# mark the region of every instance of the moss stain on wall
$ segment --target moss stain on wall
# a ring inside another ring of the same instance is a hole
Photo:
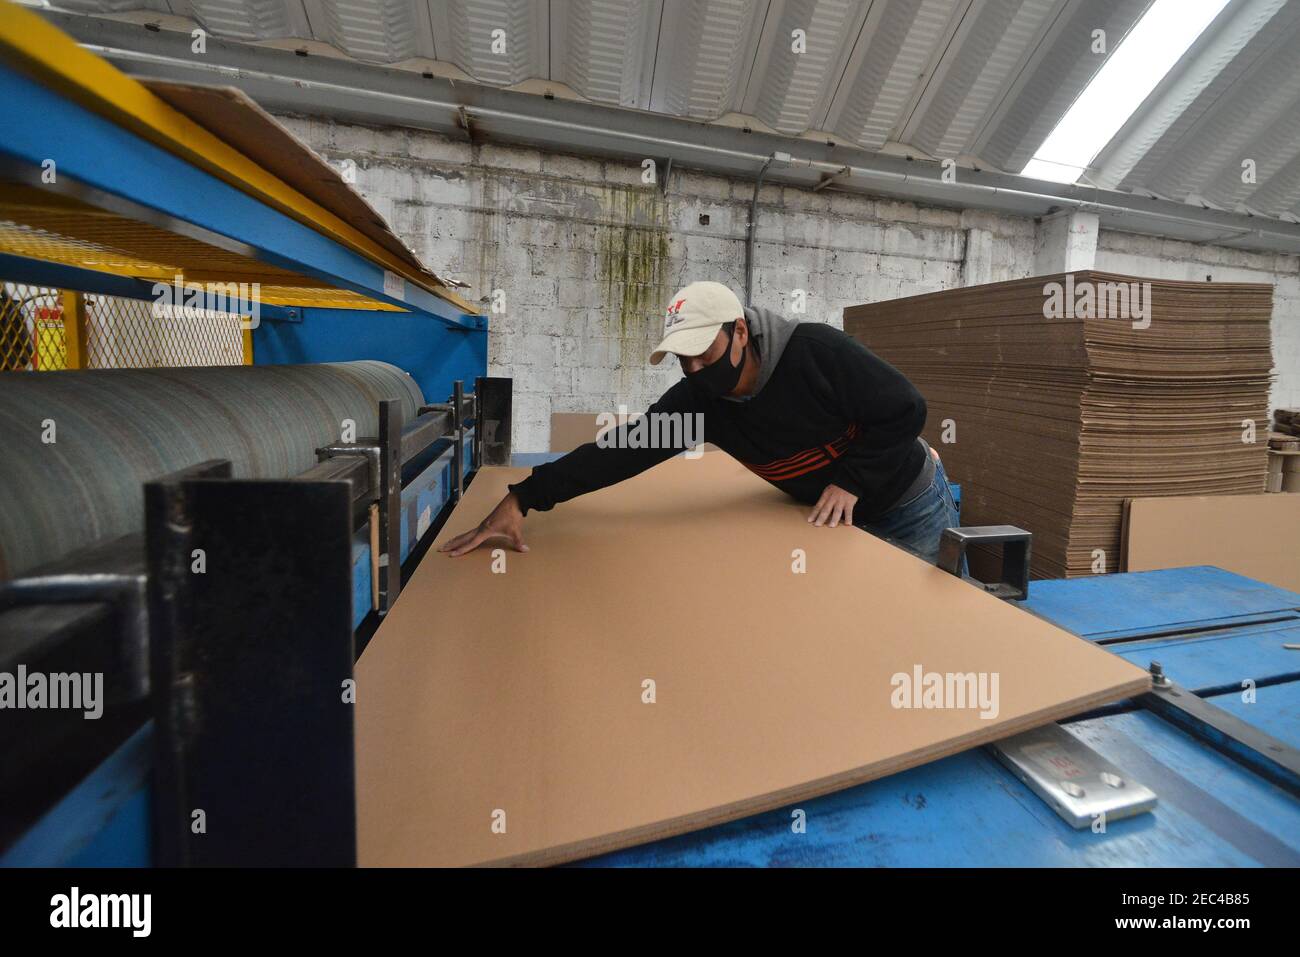
[[[607,335],[618,343],[621,392],[639,391],[630,380],[646,364],[646,342],[660,334],[659,318],[670,291],[667,287],[670,249],[667,203],[656,190],[610,187],[604,199],[605,219],[597,230],[597,276],[603,287],[606,316],[602,323]],[[636,355],[624,356],[624,349],[636,351]]]

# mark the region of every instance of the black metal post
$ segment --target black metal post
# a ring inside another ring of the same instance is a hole
[[[157,754],[154,794],[156,863],[165,866],[349,866],[355,864],[355,776],[353,746],[351,579],[351,502],[348,482],[228,480],[229,463],[210,464],[145,485],[151,673]]]
[[[453,410],[453,501],[459,502],[463,490],[464,470],[464,454],[463,449],[464,427],[464,401],[463,380],[455,380],[453,384],[453,395],[451,399]]]
[[[481,452],[480,466],[506,466],[510,465],[511,447],[512,396],[512,379],[508,377],[481,377],[476,380],[476,412],[478,419],[477,427],[480,434]]]
[[[401,403],[395,398],[380,401],[379,415],[380,479],[379,499],[380,505],[380,541],[383,552],[380,557],[379,615],[383,615],[390,611],[397,599],[401,586],[401,485],[403,419]]]

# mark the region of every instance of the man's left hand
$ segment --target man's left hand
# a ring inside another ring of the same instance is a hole
[[[828,484],[808,517],[808,522],[820,526],[827,524],[832,528],[842,523],[846,525],[852,524],[852,513],[858,497],[833,484]]]

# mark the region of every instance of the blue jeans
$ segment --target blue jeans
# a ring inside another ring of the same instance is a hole
[[[942,463],[936,461],[933,481],[923,492],[912,499],[893,508],[873,522],[857,526],[934,564],[937,560],[941,535],[945,528],[959,525],[957,508]]]

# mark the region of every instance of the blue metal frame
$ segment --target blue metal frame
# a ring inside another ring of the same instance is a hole
[[[178,222],[246,246],[258,260],[379,300],[426,313],[450,325],[481,330],[484,317],[469,316],[449,302],[407,281],[400,299],[385,292],[385,269],[311,228],[77,104],[6,65],[0,64],[0,120],[7,132],[0,144],[0,153],[28,169],[36,183],[44,160],[54,158],[58,176],[119,198]]]
[[[63,264],[0,253],[0,277],[7,281],[54,288],[93,292],[101,295],[152,302],[156,300],[153,282],[110,274]],[[301,308],[261,303],[259,307],[260,320],[290,322],[301,321]]]
[[[257,259],[410,310],[402,312],[262,305],[262,323],[254,332],[254,358],[258,364],[339,361],[367,358],[386,360],[411,373],[430,402],[448,397],[454,379],[470,382],[487,371],[487,316],[465,314],[447,301],[408,282],[402,299],[385,293],[384,269],[323,235],[109,121],[81,107],[6,66],[0,64],[0,122],[7,120],[9,132],[0,144],[0,160],[36,177],[44,160],[54,156],[58,178],[89,187],[151,215],[161,215],[182,231],[192,226],[202,234],[245,249]],[[11,255],[0,255],[0,275],[7,279],[146,300],[154,299],[151,282]],[[31,115],[41,116],[41,123],[30,123]]]
[[[462,380],[470,390],[476,377],[485,375],[487,364],[487,335],[485,329],[451,326],[419,313],[386,313],[373,311],[311,308],[300,308],[301,322],[263,321],[253,332],[253,351],[256,364],[310,363],[368,359],[387,361],[408,372],[422,389],[426,402],[443,402],[451,395],[453,381]],[[473,315],[466,320],[483,321],[483,317]]]
[[[486,372],[487,317],[467,314],[453,304],[407,281],[399,298],[385,291],[385,269],[337,242],[39,84],[5,64],[0,64],[0,120],[8,131],[0,143],[0,165],[30,182],[38,182],[42,161],[53,157],[61,183],[87,187],[120,213],[140,212],[167,222],[179,232],[242,251],[256,259],[408,310],[395,312],[261,305],[262,324],[254,332],[254,351],[258,364],[384,359],[411,373],[430,402],[450,395],[454,379],[470,382]],[[149,775],[152,766],[151,721],[129,738],[0,857],[0,866],[146,866],[151,863]],[[153,282],[0,253],[0,277],[8,280],[151,301]],[[437,514],[450,495],[450,452],[433,461],[403,492],[402,556],[411,551],[422,512]],[[358,621],[369,611],[369,552],[353,571],[364,584],[357,597]],[[472,438],[465,437],[467,463]]]
[[[154,298],[152,291],[153,284],[148,281],[98,272],[67,265],[0,253],[0,276],[6,280],[40,286],[79,290],[93,290],[102,294],[131,299],[150,300]]]

